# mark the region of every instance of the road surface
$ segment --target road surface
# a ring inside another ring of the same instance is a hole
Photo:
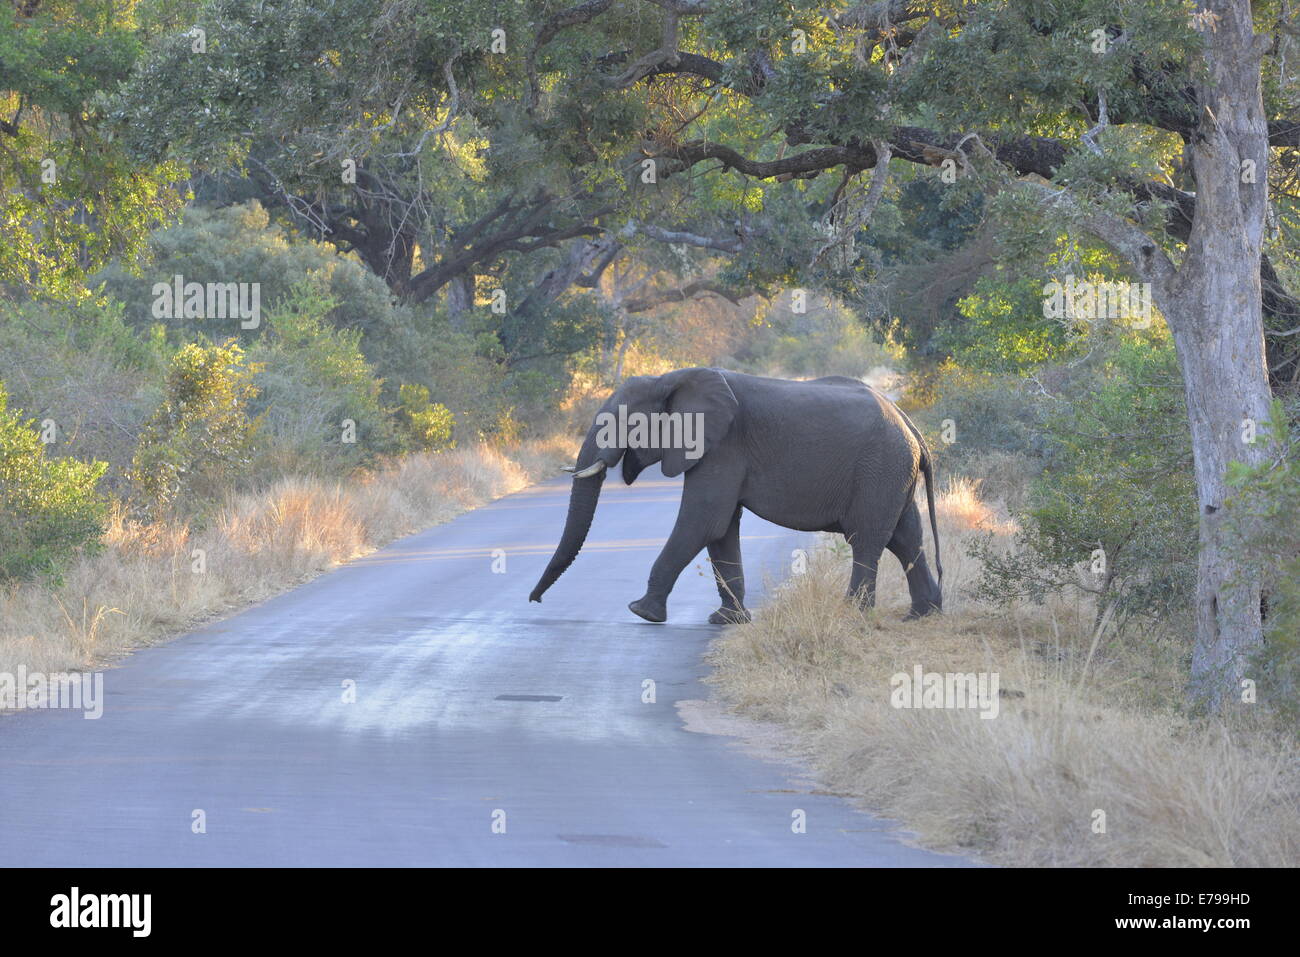
[[[792,767],[753,757],[729,737],[686,731],[677,704],[709,698],[702,655],[720,629],[703,623],[718,600],[703,554],[684,574],[669,602],[669,624],[652,626],[628,612],[675,517],[681,486],[654,469],[630,488],[611,475],[585,549],[540,605],[525,600],[561,534],[569,481],[548,481],[388,547],[218,623],[134,655],[104,674],[104,714],[94,721],[75,711],[29,711],[0,716],[0,858],[5,866],[530,866],[856,866],[956,866],[966,861],[910,847],[885,823],[811,788]],[[746,514],[741,526],[751,593],[787,565],[791,550],[808,539]],[[654,703],[643,702],[646,679],[654,681]],[[799,811],[807,830],[795,833]]]

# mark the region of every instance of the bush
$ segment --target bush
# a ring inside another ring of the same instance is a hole
[[[420,385],[404,384],[399,388],[400,414],[413,447],[419,449],[437,450],[454,447],[453,437],[455,417],[443,404],[431,402],[428,388]]]
[[[928,377],[921,376],[904,404],[926,436],[941,470],[964,472],[980,478],[975,462],[995,452],[1023,456],[1028,469],[1027,480],[1041,470],[1048,452],[1043,428],[1048,405],[1041,393],[1019,376],[966,370],[948,361]]]
[[[977,595],[999,604],[1017,598],[1039,601],[1062,587],[1075,586],[1098,596],[1098,617],[1109,613],[1119,629],[1138,618],[1166,620],[1184,614],[1194,589],[1197,524],[1190,446],[1180,381],[1172,345],[1166,342],[1122,344],[1082,382],[1093,382],[1092,390],[1065,398],[1044,422],[1047,451],[1044,471],[1031,483],[1015,550],[1007,554],[995,552],[986,538],[971,552],[985,564]]]
[[[139,276],[116,264],[101,271],[91,280],[122,304],[126,324],[177,345],[203,338],[217,342],[231,336],[261,359],[266,331],[271,331],[270,349],[280,340],[275,318],[304,312],[304,291],[316,300],[308,309],[316,327],[304,334],[318,343],[326,330],[340,330],[354,337],[339,345],[363,356],[380,388],[378,399],[362,398],[356,380],[332,385],[351,392],[350,403],[367,407],[355,415],[359,442],[346,450],[339,449],[336,410],[324,408],[340,396],[315,395],[303,376],[312,372],[311,363],[282,352],[258,380],[268,397],[261,407],[281,408],[283,396],[297,396],[306,405],[268,416],[267,467],[333,469],[401,446],[393,420],[379,409],[400,406],[399,383],[425,386],[432,402],[444,405],[454,415],[461,436],[496,437],[511,430],[509,409],[529,422],[553,411],[568,385],[570,352],[590,344],[595,324],[585,296],[548,307],[544,314],[510,315],[505,323],[486,310],[471,309],[454,324],[434,303],[398,304],[384,282],[352,257],[274,223],[257,200],[222,208],[186,207],[183,222],[152,232],[149,243],[150,262]],[[262,323],[246,330],[235,319],[156,319],[152,313],[154,283],[170,281],[178,273],[188,282],[258,283]],[[517,353],[538,355],[510,368],[498,334],[515,343]],[[511,290],[511,302],[522,301],[527,290]]]
[[[338,253],[332,246],[295,235],[274,222],[256,200],[220,209],[187,206],[182,222],[152,232],[149,243],[150,264],[138,276],[117,265],[107,268],[92,278],[92,284],[102,284],[107,293],[124,304],[125,320],[138,328],[147,328],[159,321],[152,314],[154,284],[182,275],[186,281],[258,283],[260,306],[264,314],[292,296],[295,288],[310,280],[323,287],[332,300],[326,319],[335,327],[360,329],[367,334],[380,325],[393,309],[391,294],[383,282],[358,262]],[[174,342],[189,340],[200,334],[217,341],[233,336],[246,345],[260,335],[260,329],[242,329],[238,319],[170,319],[165,322]]]
[[[305,468],[312,471],[341,472],[398,450],[399,443],[390,420],[381,403],[381,383],[360,348],[361,330],[335,329],[326,318],[335,307],[335,300],[319,283],[305,281],[293,287],[278,306],[268,312],[264,337],[250,348],[258,394],[250,403],[250,413],[259,417],[265,464],[268,458],[282,468]],[[346,421],[354,424],[345,432]]]
[[[1237,490],[1228,505],[1229,524],[1234,534],[1233,549],[1263,575],[1266,600],[1265,644],[1254,662],[1262,700],[1300,729],[1300,449],[1280,401],[1275,404],[1271,421],[1258,441],[1275,441],[1276,452],[1267,462],[1252,468],[1235,463],[1230,467],[1229,480]]]
[[[385,319],[383,327],[365,341],[366,353],[393,387],[383,398],[392,405],[401,407],[400,383],[427,388],[431,402],[445,406],[454,417],[458,439],[465,441],[494,434],[513,403],[508,375],[497,337],[489,332],[476,334],[469,329],[455,328],[442,312],[434,310],[423,311],[403,306]]]
[[[139,432],[160,398],[158,388],[172,351],[138,337],[122,321],[120,304],[87,300],[71,306],[46,302],[22,304],[0,311],[0,381],[6,382],[12,404],[38,420],[52,419],[57,427],[55,448],[59,456],[108,462],[108,467],[99,487],[109,494],[124,496],[130,491],[126,476]]]
[[[94,546],[103,533],[108,504],[95,487],[108,465],[102,462],[82,462],[71,458],[47,459],[44,445],[30,422],[24,424],[17,411],[8,409],[8,393],[0,383],[0,516],[0,579],[23,577],[42,571],[54,570],[76,550]]]
[[[902,361],[901,349],[886,336],[867,327],[846,307],[837,301],[811,296],[805,313],[793,313],[789,300],[783,299],[770,306],[762,317],[763,324],[750,343],[735,357],[742,369],[760,374],[796,377],[819,377],[827,375],[844,375],[860,379],[878,367],[896,368]]]
[[[163,401],[144,428],[137,445],[130,474],[141,509],[156,518],[183,508],[197,510],[222,498],[249,467],[256,424],[247,413],[248,402],[258,393],[252,381],[256,368],[246,364],[243,350],[231,339],[220,345],[191,344],[181,348],[173,357],[165,380]]]
[[[1009,281],[998,275],[979,277],[972,293],[958,302],[957,309],[965,321],[944,327],[938,335],[936,344],[963,366],[1003,372],[1025,371],[1044,362],[1060,360],[1081,351],[1086,340],[1080,336],[1071,336],[1069,328],[1061,322],[1045,318],[1043,314],[1043,279],[1038,276],[1023,277]]]

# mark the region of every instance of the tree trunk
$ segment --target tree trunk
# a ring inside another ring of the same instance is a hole
[[[622,339],[618,347],[616,365],[614,372],[613,383],[616,389],[623,381],[626,354],[632,342],[632,337],[625,328]]]
[[[1225,551],[1224,504],[1229,494],[1225,476],[1230,461],[1257,463],[1265,452],[1263,441],[1253,445],[1244,442],[1246,419],[1259,426],[1268,421],[1270,396],[1263,356],[1261,313],[1244,301],[1250,295],[1242,276],[1225,258],[1223,267],[1208,269],[1197,286],[1203,287],[1202,297],[1181,307],[1181,318],[1174,336],[1183,372],[1194,456],[1199,511],[1200,543],[1196,601],[1196,632],[1192,664],[1193,690],[1216,709],[1244,678],[1245,657],[1262,642],[1259,576]]]
[[[1216,710],[1238,691],[1249,653],[1262,643],[1259,576],[1225,549],[1226,470],[1232,460],[1257,464],[1266,454],[1264,443],[1248,443],[1247,420],[1260,427],[1268,420],[1271,398],[1265,357],[1260,280],[1261,247],[1267,204],[1268,130],[1261,99],[1260,52],[1253,34],[1248,0],[1220,0],[1206,5],[1221,18],[1206,34],[1210,81],[1200,92],[1201,118],[1191,146],[1197,190],[1197,206],[1185,259],[1171,288],[1168,314],[1183,374],[1194,455],[1200,526],[1200,549],[1196,603],[1196,632],[1192,666],[1193,691]]]
[[[474,304],[474,276],[469,273],[462,273],[451,279],[446,287],[446,307],[452,329],[463,332],[467,325],[470,311]]]

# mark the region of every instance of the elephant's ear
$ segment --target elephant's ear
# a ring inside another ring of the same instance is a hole
[[[674,477],[692,468],[720,442],[730,429],[739,409],[739,402],[722,372],[711,368],[692,368],[666,374],[660,379],[667,392],[665,405],[669,413],[682,413],[682,435],[691,439],[690,446],[663,449],[661,469],[665,476]]]

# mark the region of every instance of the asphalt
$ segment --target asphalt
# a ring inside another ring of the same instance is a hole
[[[718,598],[703,554],[687,569],[670,599],[668,624],[650,625],[628,612],[675,517],[681,484],[648,470],[633,488],[610,476],[584,552],[539,605],[526,600],[560,535],[569,491],[564,478],[543,483],[394,544],[241,613],[129,657],[104,673],[104,714],[94,721],[75,711],[29,711],[0,716],[0,863],[15,866],[960,866],[968,861],[911,847],[895,827],[813,787],[795,767],[757,757],[731,737],[687,730],[679,703],[709,699],[703,655],[721,628],[704,623]],[[752,603],[809,538],[745,514],[741,533]]]

